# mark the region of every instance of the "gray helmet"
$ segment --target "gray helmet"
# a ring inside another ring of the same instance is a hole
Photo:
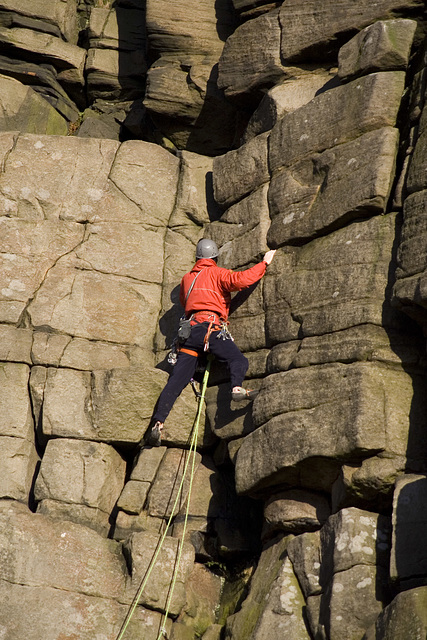
[[[209,239],[203,239],[198,242],[196,249],[196,259],[207,258],[216,258],[219,254],[218,248],[216,244],[213,240]]]

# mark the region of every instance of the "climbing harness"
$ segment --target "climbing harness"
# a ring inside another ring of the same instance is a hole
[[[199,323],[208,322],[209,324],[204,340],[204,352],[209,351],[209,340],[213,331],[218,331],[216,338],[224,340],[234,340],[228,328],[229,322],[223,319],[214,312],[206,311],[197,311],[187,319],[180,318],[180,329],[183,322],[186,322],[190,328],[186,340],[190,335],[192,326]],[[174,339],[169,353],[167,357],[167,362],[173,366],[177,363],[178,354],[182,352],[195,357],[199,356],[198,352],[192,349],[188,349],[182,346],[181,343],[185,344],[185,339],[179,337],[179,329],[178,332],[178,337]]]
[[[192,318],[197,322],[210,322],[204,339],[204,350],[205,352],[209,350],[209,343],[210,337],[213,331],[217,331],[219,332],[216,337],[225,340],[229,339],[234,340],[228,328],[228,322],[213,312],[207,311],[198,311],[193,314]]]
[[[184,482],[191,459],[191,465],[188,494],[186,500],[186,505],[182,537],[179,542],[177,555],[170,587],[163,616],[161,622],[159,634],[157,640],[168,637],[165,626],[169,613],[173,594],[177,578],[179,566],[181,559],[187,527],[191,495],[195,471],[195,466],[199,425],[201,414],[209,376],[211,363],[213,359],[213,355],[208,355],[207,363],[203,379],[202,388],[200,394],[196,416],[192,428],[189,453],[184,466],[182,476],[174,503],[171,510],[171,514],[148,568],[129,609],[127,615],[115,640],[122,640],[146,586],[149,578],[153,570],[162,547],[173,518],[175,510],[177,506],[183,490]]]
[[[181,348],[180,347],[179,352],[185,353],[194,357],[198,357],[199,355],[199,353],[195,350],[185,348]]]

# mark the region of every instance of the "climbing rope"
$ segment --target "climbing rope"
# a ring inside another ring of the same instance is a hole
[[[127,615],[115,640],[122,640],[140,600],[142,594],[154,567],[172,521],[176,507],[181,496],[189,464],[191,458],[191,469],[188,494],[187,496],[183,530],[182,537],[179,543],[177,556],[170,588],[157,640],[161,640],[162,636],[167,639],[167,634],[165,626],[168,616],[179,569],[187,526],[191,493],[194,479],[198,432],[202,408],[210,372],[210,368],[213,356],[209,354],[206,368],[204,374],[201,391],[198,403],[198,407],[194,423],[192,428],[189,454],[186,460],[175,500],[171,510],[171,513],[164,531],[160,539],[155,552],[128,611]]]

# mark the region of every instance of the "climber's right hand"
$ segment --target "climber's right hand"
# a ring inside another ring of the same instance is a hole
[[[269,265],[273,259],[274,256],[276,252],[276,250],[268,250],[270,251],[266,252],[263,258],[263,261],[266,262],[267,265]]]

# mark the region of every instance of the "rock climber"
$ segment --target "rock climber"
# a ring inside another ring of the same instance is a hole
[[[196,249],[196,262],[191,271],[183,276],[180,287],[180,300],[185,312],[185,318],[190,320],[189,336],[179,348],[177,360],[167,383],[160,395],[152,421],[152,426],[145,443],[152,446],[159,446],[161,442],[161,433],[166,419],[175,401],[193,377],[199,356],[208,351],[219,361],[227,364],[230,376],[232,400],[237,401],[254,398],[256,392],[248,391],[241,386],[248,368],[248,361],[235,344],[227,328],[231,299],[231,292],[239,291],[255,283],[261,279],[274,256],[275,250],[268,251],[261,262],[243,271],[233,271],[217,266],[217,260],[219,253],[216,243],[210,239],[203,239],[198,242]]]

